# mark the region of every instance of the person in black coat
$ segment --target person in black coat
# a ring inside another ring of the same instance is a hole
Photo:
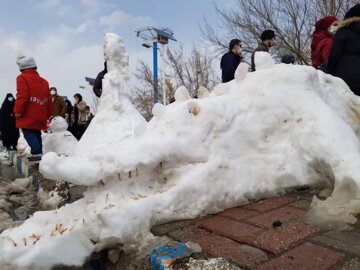
[[[10,93],[8,93],[4,101],[0,110],[0,114],[1,130],[3,144],[7,149],[8,150],[12,150],[10,149],[16,150],[17,143],[19,138],[19,130],[20,129],[16,128],[14,113],[13,111],[15,103],[15,99],[13,95]]]
[[[94,83],[93,90],[94,94],[99,98],[101,97],[102,91],[102,80],[107,72],[107,65],[105,61],[104,63],[104,70],[103,70],[100,72],[98,74],[96,78]]]
[[[360,96],[360,4],[357,4],[347,12],[343,21],[339,24],[337,32],[335,36],[328,63],[328,70],[333,75],[342,78],[348,85],[355,94]]]
[[[234,75],[236,70],[242,59],[241,56],[241,41],[238,39],[234,39],[230,41],[229,46],[229,52],[226,53],[222,56],[220,66],[222,70],[222,81],[223,83],[228,82],[234,79]]]

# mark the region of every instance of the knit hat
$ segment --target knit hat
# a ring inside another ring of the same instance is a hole
[[[17,58],[17,61],[16,61],[18,65],[20,70],[23,70],[32,68],[36,68],[37,66],[35,60],[30,56],[19,55]]]
[[[261,41],[270,40],[274,38],[275,38],[275,32],[272,30],[268,30],[270,29],[266,30],[261,34]]]
[[[360,17],[360,4],[357,4],[351,8],[346,14],[344,18],[345,19],[351,18],[354,17]]]
[[[289,64],[293,64],[295,63],[295,59],[294,55],[290,54],[287,54],[283,55],[281,59],[281,63]]]
[[[327,30],[333,22],[337,21],[337,18],[333,16],[327,16],[317,21],[315,25],[315,30]]]

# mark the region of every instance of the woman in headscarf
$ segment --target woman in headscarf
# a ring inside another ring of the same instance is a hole
[[[337,24],[338,26],[337,18],[332,16],[327,16],[317,21],[315,25],[315,30],[312,36],[311,51],[312,66],[318,70],[321,65],[325,66],[328,62],[329,57],[330,53],[333,43],[334,36],[336,32]]]
[[[344,20],[340,23],[335,37],[328,64],[328,69],[332,75],[342,78],[348,85],[355,94],[360,96],[360,4],[355,4],[346,14]]]
[[[1,130],[3,144],[7,149],[8,150],[12,150],[10,149],[16,150],[17,143],[19,136],[19,130],[16,126],[14,114],[13,110],[15,104],[15,100],[14,96],[10,93],[8,93],[4,101],[0,110],[0,114]]]

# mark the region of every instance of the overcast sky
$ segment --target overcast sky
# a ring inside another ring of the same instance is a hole
[[[16,57],[18,50],[34,57],[37,63],[40,75],[47,79],[50,85],[58,88],[59,94],[71,97],[77,92],[82,93],[86,100],[90,100],[89,90],[79,88],[79,85],[85,85],[84,76],[94,77],[103,67],[102,45],[105,32],[115,32],[123,38],[130,57],[130,69],[135,70],[138,59],[144,59],[151,64],[152,51],[141,46],[142,40],[136,37],[134,31],[140,27],[147,26],[165,26],[175,31],[175,36],[183,45],[186,50],[200,40],[199,24],[204,16],[212,23],[216,18],[212,0],[70,0],[6,0],[2,1],[0,21],[0,98],[1,104],[7,92],[16,93],[16,76],[20,73],[16,64]],[[232,0],[214,0],[219,6],[231,5]],[[170,42],[169,46],[175,49],[178,44]]]

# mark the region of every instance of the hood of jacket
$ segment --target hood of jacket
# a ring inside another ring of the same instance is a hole
[[[350,30],[357,32],[360,36],[360,17],[354,17],[347,19],[339,23],[338,30],[339,30],[343,28],[347,28],[352,29]]]

